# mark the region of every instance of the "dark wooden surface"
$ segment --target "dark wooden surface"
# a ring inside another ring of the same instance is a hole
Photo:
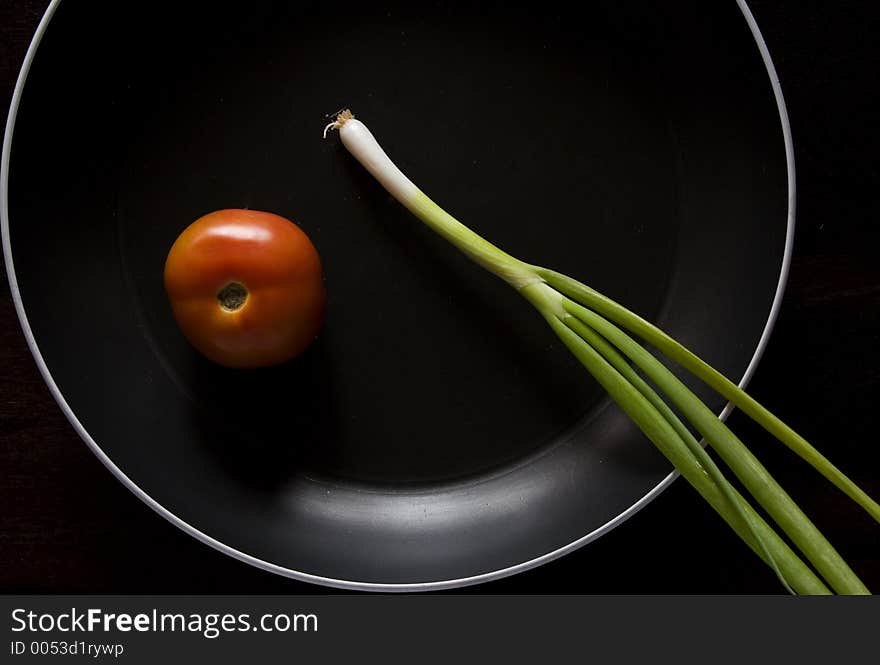
[[[877,191],[880,187],[877,76],[880,64],[874,40],[880,29],[880,13],[871,2],[773,2],[762,0],[751,3],[779,70],[793,126],[798,172],[798,224],[794,261],[780,319],[750,391],[814,442],[875,497],[880,496],[880,447],[874,423],[880,391],[880,271]],[[270,575],[235,561],[195,541],[152,512],[118,483],[78,438],[50,396],[29,353],[13,308],[4,270],[0,292],[0,592],[227,593],[323,593],[329,590]],[[594,544],[537,570],[469,590],[492,593],[779,593],[778,582],[718,521],[683,482],[678,482],[639,514]],[[880,527],[801,463],[739,415],[731,420],[872,589],[880,589]],[[47,1],[43,0],[6,0],[0,4],[0,104],[6,110],[22,58]]]

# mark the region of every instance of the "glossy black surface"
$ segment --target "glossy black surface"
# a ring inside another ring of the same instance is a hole
[[[596,4],[588,25],[554,10],[436,5],[376,10],[254,2],[245,21],[226,8],[191,16],[155,3],[138,7],[62,4],[37,55],[19,115],[9,182],[13,257],[27,315],[52,375],[83,427],[128,477],[171,512],[206,534],[252,556],[290,569],[346,580],[393,583],[444,580],[485,573],[541,556],[594,531],[638,500],[666,476],[670,468],[630,426],[519,297],[434,238],[372,182],[334,140],[320,141],[325,114],[347,104],[370,126],[399,166],[452,213],[515,255],[572,274],[653,319],[735,378],[746,368],[766,320],[780,267],[786,212],[784,154],[777,109],[756,46],[736,6]],[[160,281],[165,252],[190,220],[219,207],[254,207],[289,216],[311,235],[326,265],[330,310],[326,328],[310,352],[287,366],[259,372],[222,371],[197,358],[174,327]],[[106,22],[115,13],[116,31],[93,28]]]

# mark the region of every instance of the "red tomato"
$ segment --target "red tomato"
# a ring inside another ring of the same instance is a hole
[[[210,360],[228,367],[256,367],[280,363],[299,355],[317,335],[324,318],[325,296],[321,263],[316,249],[304,232],[289,220],[274,214],[251,210],[228,209],[210,213],[198,219],[182,232],[171,248],[165,263],[164,281],[175,318],[181,330],[194,347]]]

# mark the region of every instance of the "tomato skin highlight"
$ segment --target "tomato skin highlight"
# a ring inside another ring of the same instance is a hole
[[[292,222],[278,215],[254,210],[224,209],[202,216],[185,229],[171,247],[164,266],[164,284],[175,319],[186,338],[205,357],[221,365],[238,368],[258,367],[282,363],[302,353],[314,339],[323,324],[326,302],[321,262],[316,249],[304,232]],[[231,285],[242,285],[247,292],[244,301],[230,301],[234,310],[224,306],[218,294]]]

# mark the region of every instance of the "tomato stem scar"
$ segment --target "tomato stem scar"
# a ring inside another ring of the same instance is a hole
[[[248,289],[242,284],[235,281],[231,281],[224,286],[216,295],[218,301],[222,309],[232,312],[241,308],[245,303],[248,297]]]

